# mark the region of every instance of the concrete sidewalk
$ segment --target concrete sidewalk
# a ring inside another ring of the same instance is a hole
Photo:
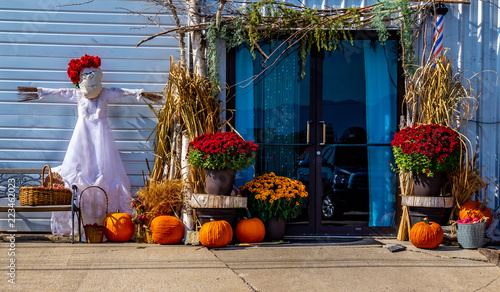
[[[500,291],[500,267],[490,263],[478,251],[441,246],[433,251],[416,249],[408,242],[403,242],[407,247],[406,251],[391,253],[386,247],[400,242],[393,240],[368,240],[334,243],[270,244],[228,247],[219,249],[209,249],[198,246],[142,244],[128,243],[77,244],[24,241],[18,240],[15,244],[15,255],[9,255],[10,243],[0,242],[0,264],[4,270],[0,291],[54,291],[64,289],[71,291],[383,291]],[[15,260],[15,285],[9,283],[8,267],[11,259]]]

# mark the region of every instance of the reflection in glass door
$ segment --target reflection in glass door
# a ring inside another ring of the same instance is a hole
[[[321,220],[322,224],[361,226],[368,226],[369,212],[368,161],[367,155],[366,106],[366,90],[364,50],[354,47],[348,47],[349,59],[340,51],[333,51],[324,55],[322,64],[324,69],[322,79],[318,86],[322,86],[323,90],[320,115],[326,133],[325,144],[323,148],[322,179]]]
[[[319,215],[316,221],[316,233],[370,234],[372,227],[395,226],[395,177],[388,162],[392,158],[390,142],[396,129],[397,83],[397,43],[389,40],[384,47],[374,41],[358,40],[351,46],[344,46],[344,50],[324,54],[322,60],[318,60],[322,75],[316,85],[322,89],[319,110],[315,116],[322,128],[323,141],[317,145],[322,154],[321,171],[321,183],[318,183],[316,205]]]

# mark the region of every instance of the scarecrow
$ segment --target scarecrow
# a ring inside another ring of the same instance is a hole
[[[77,104],[78,108],[78,119],[62,165],[52,169],[61,176],[67,189],[75,184],[80,191],[89,186],[99,186],[106,191],[108,199],[108,209],[112,212],[118,210],[132,214],[131,204],[132,198],[130,190],[130,183],[123,164],[107,119],[108,103],[118,98],[134,95],[137,99],[144,98],[154,101],[160,100],[162,96],[146,92],[142,89],[103,88],[101,81],[103,74],[100,68],[101,60],[98,56],[85,55],[78,59],[72,59],[67,70],[68,76],[77,88],[54,89],[37,87],[18,87],[18,91],[22,101],[37,100],[52,95]],[[92,222],[101,223],[105,213],[105,200],[103,194],[82,198],[82,215],[86,222]],[[51,223],[52,233],[58,235],[71,234],[71,216],[70,212],[53,212]]]

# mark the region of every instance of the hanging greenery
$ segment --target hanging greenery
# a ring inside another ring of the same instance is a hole
[[[257,50],[266,61],[279,50],[272,51],[269,56],[263,52],[259,45],[260,41],[281,38],[286,38],[286,50],[297,45],[302,66],[301,77],[305,75],[304,68],[307,56],[311,49],[331,51],[337,49],[342,41],[348,41],[352,44],[353,40],[352,31],[364,29],[377,31],[380,43],[384,44],[390,35],[388,25],[399,33],[403,53],[401,58],[406,68],[410,68],[415,62],[413,45],[418,29],[415,24],[416,11],[423,11],[424,6],[416,5],[410,5],[408,0],[385,0],[366,7],[353,7],[342,9],[315,9],[273,0],[261,0],[244,7],[224,7],[225,2],[221,4],[215,17],[219,17],[205,25],[206,30],[205,39],[208,44],[207,54],[208,76],[212,83],[216,85],[220,84],[218,72],[217,40],[224,41],[228,50],[243,44],[248,45],[254,58]]]
[[[223,23],[219,25],[212,21],[207,27],[205,38],[207,40],[208,44],[206,56],[208,65],[208,78],[212,84],[213,93],[216,94],[219,92],[217,90],[220,86],[220,78],[218,72],[218,60],[217,49],[218,39],[225,43],[228,50],[239,46],[248,42],[246,33],[243,27],[243,23],[241,19],[237,19],[230,25]]]
[[[387,20],[391,19],[394,14],[400,13],[400,29],[398,33],[400,37],[400,44],[403,49],[403,53],[402,60],[406,70],[409,70],[411,74],[416,63],[416,58],[414,52],[414,48],[413,44],[416,37],[415,31],[418,25],[415,25],[415,10],[410,8],[408,0],[386,0],[381,2],[373,8],[374,16],[373,27],[377,30],[380,44],[384,44],[390,35],[387,29],[386,24]]]

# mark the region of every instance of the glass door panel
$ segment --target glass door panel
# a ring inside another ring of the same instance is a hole
[[[334,51],[324,54],[323,65],[321,112],[321,121],[326,133],[325,145],[322,150],[323,163],[322,168],[321,224],[359,226],[368,226],[369,212],[368,163],[367,155],[366,106],[366,96],[364,51],[354,46],[345,46],[346,51]],[[325,178],[324,172],[328,174]]]
[[[323,54],[322,69],[322,77],[317,86],[321,86],[322,92],[319,111],[317,115],[318,123],[322,126],[323,142],[318,144],[321,149],[322,157],[321,173],[322,181],[318,189],[321,194],[317,196],[316,207],[319,214],[316,218],[316,233],[341,234],[372,234],[373,227],[394,226],[396,191],[395,193],[396,180],[388,162],[392,158],[390,142],[396,128],[397,81],[397,43],[389,40],[384,47],[375,41],[357,40],[352,45],[345,44],[342,51],[335,51]]]
[[[275,61],[271,59],[265,62],[258,56],[254,60],[246,47],[240,47],[236,53],[236,76],[235,125],[238,132],[242,134],[245,139],[254,141],[260,148],[254,168],[237,176],[236,185],[241,185],[251,180],[255,176],[272,172],[278,175],[302,181],[310,194],[309,173],[310,162],[308,162],[307,125],[310,118],[310,80],[300,78],[299,59],[296,50],[289,50],[274,66],[266,68]],[[309,204],[305,204],[301,216],[293,220],[294,224],[309,226]],[[269,55],[279,46],[280,42],[276,42],[262,45],[261,48]],[[274,58],[281,54],[285,46],[278,52],[274,53]],[[309,65],[304,69],[309,70]]]

